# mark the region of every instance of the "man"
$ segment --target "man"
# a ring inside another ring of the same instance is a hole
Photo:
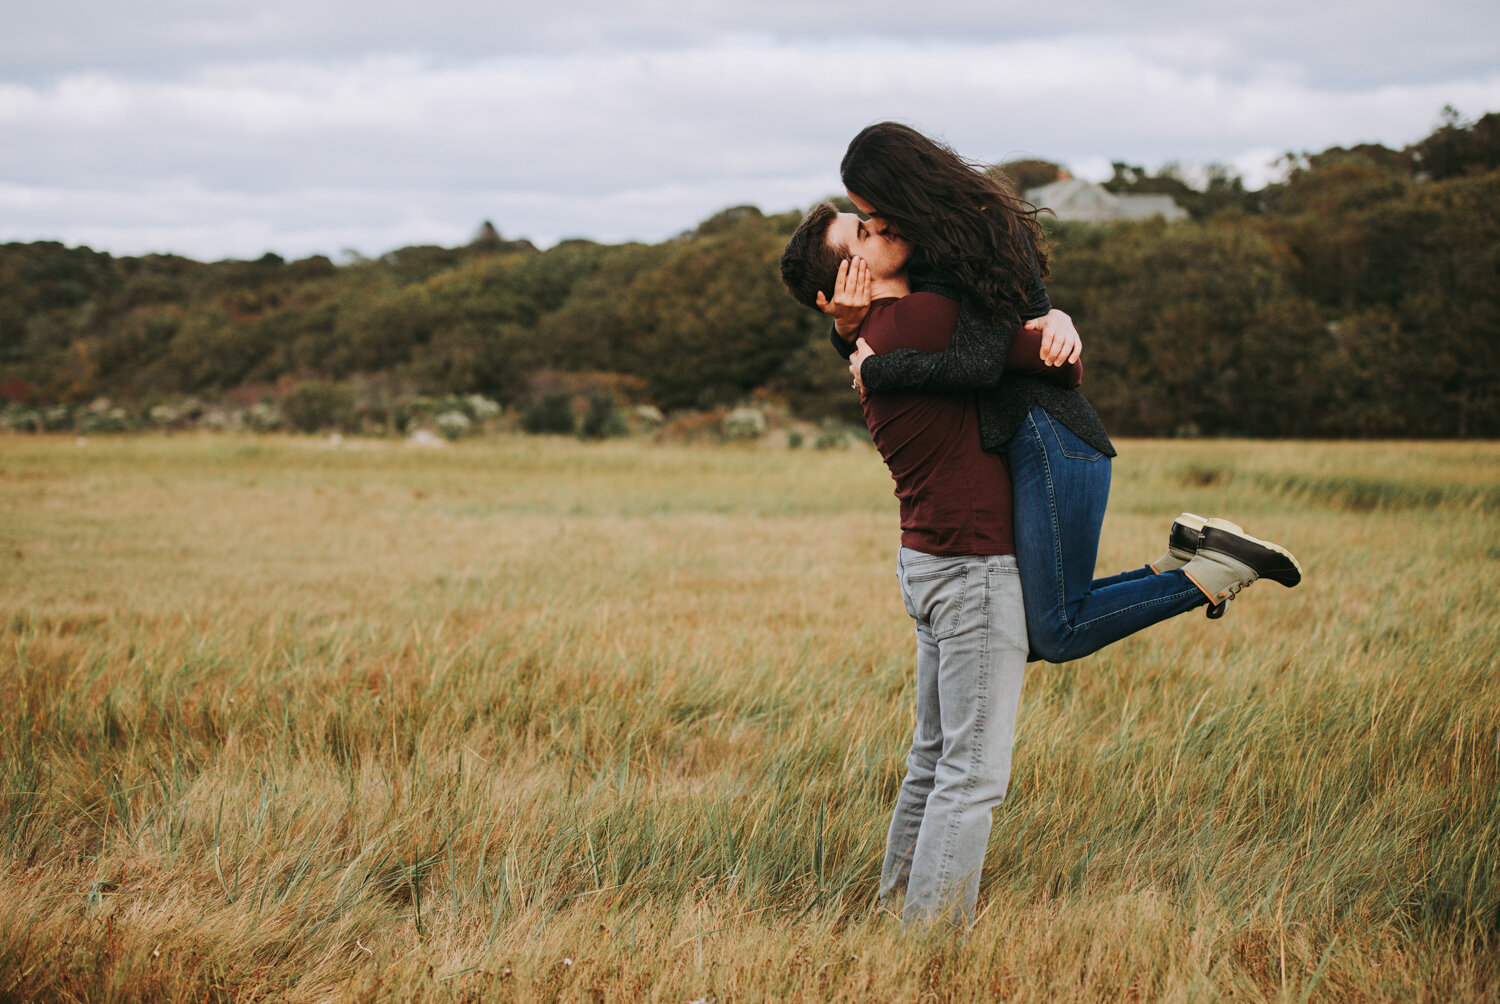
[[[900,505],[902,535],[897,567],[904,603],[915,624],[917,640],[917,724],[887,842],[880,893],[887,900],[905,888],[904,922],[944,920],[959,926],[972,922],[993,809],[1006,794],[1014,732],[1029,645],[1012,532],[1012,492],[1005,456],[983,451],[975,396],[895,393],[862,396],[862,408],[873,440],[891,471]],[[860,334],[877,354],[904,347],[939,352],[950,342],[958,312],[957,302],[933,293],[911,293],[905,270],[913,249],[890,231],[875,231],[858,217],[825,204],[814,209],[792,237],[781,259],[782,279],[798,302],[817,310],[819,295],[829,296],[842,263],[861,260],[868,269],[871,303]],[[1006,367],[1023,366],[1076,386],[1080,367],[1046,368],[1039,359],[1040,334],[1019,331]]]

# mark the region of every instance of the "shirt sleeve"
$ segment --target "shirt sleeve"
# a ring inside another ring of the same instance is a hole
[[[1083,368],[1081,359],[1072,363],[1059,366],[1050,366],[1042,361],[1040,351],[1042,334],[1019,325],[1014,333],[1011,347],[1005,365],[1005,373],[1022,373],[1040,377],[1067,389],[1074,389],[1081,385]]]
[[[855,341],[847,341],[838,335],[836,324],[830,324],[829,333],[829,339],[835,351],[846,360],[852,356],[856,349]]]

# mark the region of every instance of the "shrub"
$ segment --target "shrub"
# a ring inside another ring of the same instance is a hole
[[[86,408],[77,412],[74,418],[74,430],[81,434],[121,433],[133,431],[140,425],[124,408],[112,405],[107,398],[99,398]]]
[[[600,439],[627,435],[628,426],[623,415],[616,409],[613,394],[595,394],[590,398],[588,410],[584,416],[579,432],[580,438],[589,439]]]
[[[42,422],[40,414],[35,410],[11,402],[0,409],[0,430],[23,432],[36,432],[42,430]]]
[[[468,434],[472,427],[472,421],[464,412],[456,411],[446,411],[436,416],[434,420],[434,425],[437,431],[447,440],[454,441]]]
[[[498,417],[502,411],[501,407],[497,402],[478,394],[471,394],[464,399],[468,405],[469,416],[477,421],[484,421]]]
[[[218,408],[207,409],[198,421],[198,428],[220,432],[240,431],[246,427],[246,417],[244,412],[232,409]]]
[[[832,419],[825,419],[814,442],[814,448],[820,450],[848,448],[852,444],[853,439],[847,426]]]
[[[748,440],[757,439],[765,433],[767,428],[767,419],[762,411],[749,407],[740,407],[729,412],[722,421],[722,434],[726,440]]]
[[[574,430],[574,419],[571,396],[562,393],[544,395],[540,400],[533,403],[523,416],[522,425],[526,432],[534,434],[571,434]]]
[[[315,432],[328,428],[339,428],[347,424],[351,416],[353,404],[353,394],[349,389],[321,381],[307,381],[296,386],[283,397],[282,406],[286,419],[295,430],[306,432]]]
[[[164,428],[169,428],[178,424],[181,420],[182,416],[180,411],[171,405],[165,404],[158,404],[149,409],[148,416],[154,425]]]
[[[71,408],[66,405],[57,405],[43,409],[40,413],[42,428],[50,432],[71,430],[73,421]]]
[[[270,432],[282,428],[285,423],[284,417],[272,402],[262,401],[252,405],[246,413],[246,420],[250,428],[257,432]]]
[[[721,442],[723,438],[722,426],[724,413],[717,411],[691,411],[677,413],[668,421],[658,428],[655,436],[658,441],[683,443],[706,442]]]

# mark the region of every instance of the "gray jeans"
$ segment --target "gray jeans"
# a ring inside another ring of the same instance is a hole
[[[914,620],[917,643],[917,689],[916,725],[904,778],[889,831],[879,895],[888,900],[906,887],[903,922],[926,922],[942,919],[959,926],[972,922],[993,808],[1003,800],[1007,790],[1015,725],[1029,649],[1021,585],[1015,556],[935,556],[901,547],[898,556],[898,575],[906,608]]]

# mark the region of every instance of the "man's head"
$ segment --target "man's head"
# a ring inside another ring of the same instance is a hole
[[[820,291],[826,299],[832,299],[840,263],[855,256],[864,259],[874,280],[880,282],[901,277],[913,253],[908,243],[882,227],[870,223],[851,213],[839,213],[831,203],[821,203],[809,212],[789,241],[780,259],[781,276],[789,292],[799,303],[817,310]]]

